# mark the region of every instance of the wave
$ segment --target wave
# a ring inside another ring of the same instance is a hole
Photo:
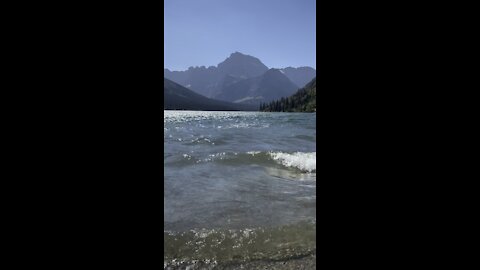
[[[303,173],[316,173],[316,152],[290,152],[292,153],[277,151],[279,152],[270,151],[266,152],[258,151],[251,151],[246,153],[228,152],[222,152],[199,156],[194,153],[183,154],[177,157],[174,162],[169,162],[169,165],[186,166],[194,164],[207,163],[212,162],[221,164],[234,166],[237,165],[246,165],[253,164],[268,168],[281,166],[281,167]]]
[[[316,152],[308,153],[297,152],[292,154],[285,153],[279,152],[271,152],[270,155],[273,159],[279,162],[283,165],[287,167],[294,167],[303,171],[310,172],[316,172]]]
[[[164,268],[169,267],[177,267],[197,264],[201,262],[205,264],[214,265],[243,262],[266,259],[273,260],[285,260],[291,258],[296,258],[309,255],[315,252],[316,226],[316,221],[305,221],[295,224],[269,228],[248,228],[236,230],[226,229],[200,229],[181,232],[164,231]]]

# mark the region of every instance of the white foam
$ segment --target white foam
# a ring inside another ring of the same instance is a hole
[[[292,154],[280,152],[269,152],[270,156],[276,161],[280,162],[283,165],[289,167],[294,167],[307,172],[316,172],[316,152],[307,153],[299,152],[292,153]]]

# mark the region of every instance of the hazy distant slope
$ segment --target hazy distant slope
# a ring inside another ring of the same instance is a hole
[[[312,79],[316,77],[316,70],[310,67],[301,67],[297,68],[287,67],[288,68],[281,69],[288,78],[300,88],[304,87],[307,83],[309,83]]]
[[[312,112],[316,111],[316,78],[315,78],[310,82],[303,88],[299,90],[293,95],[287,98],[283,98],[272,102],[267,104],[263,104],[259,107],[261,111],[270,111],[293,112]]]
[[[228,110],[258,110],[258,108],[253,106],[244,105],[231,103],[210,99],[196,93],[180,85],[169,80],[164,78],[164,109],[167,110]]]
[[[212,97],[221,88],[226,76],[233,77],[240,79],[246,79],[258,76],[269,70],[260,60],[254,57],[237,52],[230,55],[227,59],[217,65],[206,68],[205,66],[197,67],[191,67],[185,71],[171,71],[167,69],[164,69],[164,77],[173,81],[191,90],[207,97]]]
[[[282,69],[270,69],[257,58],[237,52],[236,51],[216,66],[204,67],[191,67],[184,71],[171,71],[164,68],[164,77],[208,98],[220,99],[226,101],[238,103],[255,104],[259,105],[262,102],[268,102],[283,97],[290,96],[298,89],[304,86],[316,76],[316,70],[310,67],[305,67],[295,68],[289,67]]]
[[[225,86],[215,97],[217,99],[232,102],[254,104],[258,105],[262,102],[269,102],[276,99],[292,95],[298,88],[295,84],[293,84],[279,69],[271,69],[260,76],[254,78],[238,81]]]

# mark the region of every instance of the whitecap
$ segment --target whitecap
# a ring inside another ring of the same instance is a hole
[[[292,167],[308,172],[316,172],[316,152],[307,153],[299,152],[292,153],[292,154],[280,152],[271,152],[269,153],[273,160],[279,162],[283,165],[287,167]]]

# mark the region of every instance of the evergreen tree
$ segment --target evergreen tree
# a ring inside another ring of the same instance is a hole
[[[316,111],[316,77],[308,84],[303,88],[299,90],[293,95],[289,97],[283,97],[278,100],[272,101],[268,103],[263,103],[260,105],[262,111],[290,112],[312,112]]]

